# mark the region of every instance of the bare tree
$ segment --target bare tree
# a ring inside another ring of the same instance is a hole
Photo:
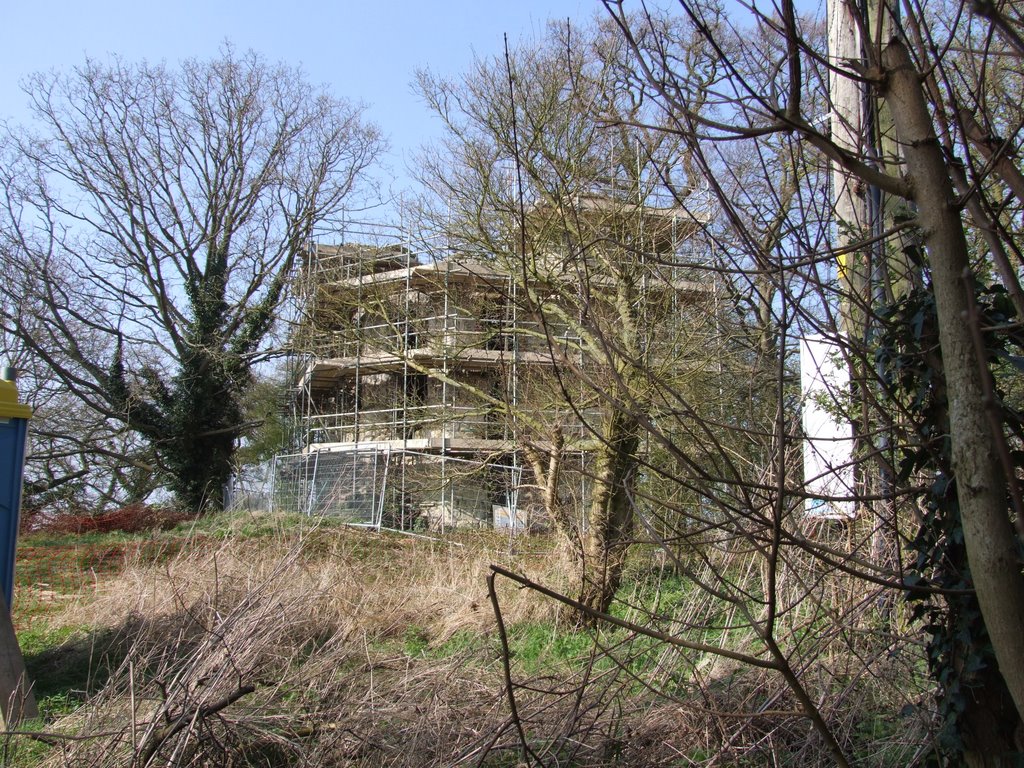
[[[686,139],[703,157],[727,160],[721,146],[741,142],[759,149],[774,141],[788,147],[795,168],[838,169],[837,186],[866,200],[866,214],[850,214],[841,193],[840,231],[829,231],[829,205],[806,217],[813,195],[828,202],[827,186],[796,188],[807,199],[791,213],[779,206],[781,238],[772,258],[759,263],[754,238],[746,240],[747,263],[762,271],[776,263],[772,314],[782,342],[792,331],[825,333],[838,343],[855,373],[856,397],[843,416],[856,422],[865,445],[859,462],[890,480],[851,493],[862,509],[855,527],[885,528],[896,545],[893,559],[870,567],[852,551],[840,561],[862,578],[889,585],[914,584],[913,596],[930,604],[931,661],[944,690],[941,704],[950,739],[945,746],[971,764],[1002,764],[1016,750],[1024,704],[1024,583],[1019,564],[1021,504],[1016,454],[1022,432],[1015,402],[1007,392],[1005,358],[1021,349],[1019,298],[1018,203],[1011,194],[1019,174],[1016,147],[1021,126],[1019,76],[1007,63],[1020,61],[1017,10],[986,5],[971,12],[961,4],[873,4],[866,14],[846,3],[856,26],[856,57],[840,60],[824,58],[809,25],[784,1],[773,15],[754,12],[756,28],[738,39],[716,25],[716,9],[683,0],[680,10],[704,38],[706,51],[729,76],[716,91],[721,109],[713,117],[693,103],[693,78],[665,51],[654,20],[628,14],[623,3],[605,3],[637,57],[645,94],[660,106],[666,131]],[[830,79],[835,97],[838,81],[854,81],[865,113],[826,131]],[[789,524],[776,515],[766,529],[772,561],[783,554]],[[775,504],[784,505],[789,491],[781,463],[773,474]],[[792,443],[783,420],[776,436]],[[726,211],[738,205],[719,194]],[[851,319],[842,335],[841,312]],[[824,547],[809,548],[827,560]]]
[[[668,195],[669,184],[686,185],[679,142],[669,134],[643,127],[645,109],[628,86],[631,65],[627,48],[606,29],[553,25],[542,43],[509,49],[507,57],[477,62],[472,73],[454,82],[422,73],[418,86],[447,127],[446,144],[425,158],[422,178],[435,195],[436,207],[427,211],[427,232],[440,232],[456,258],[489,264],[512,279],[508,299],[519,315],[517,349],[544,347],[554,365],[494,399],[512,423],[552,522],[568,542],[579,568],[582,603],[605,612],[620,583],[627,552],[637,535],[632,498],[643,484],[644,422],[652,417],[657,382],[670,380],[680,387],[698,374],[693,352],[707,341],[713,290],[689,281],[681,245],[695,232],[697,216]],[[571,455],[582,459],[590,492],[582,508],[571,509],[566,493]],[[618,117],[620,126],[605,128],[609,116]],[[665,168],[681,167],[665,180]]]
[[[4,328],[101,423],[122,425],[150,446],[160,472],[183,503],[194,510],[218,509],[238,438],[247,430],[239,400],[250,385],[252,369],[264,353],[296,254],[346,206],[351,206],[363,174],[382,146],[376,129],[363,123],[360,109],[310,88],[299,72],[226,48],[216,60],[184,62],[179,68],[90,61],[69,75],[36,75],[26,85],[39,134],[8,130],[3,144],[3,254],[18,306],[5,305]]]
[[[785,3],[772,15],[753,13],[751,28],[732,29],[713,4],[683,2],[679,24],[610,1],[608,8],[627,48],[620,79],[578,76],[569,62],[587,46],[584,35],[566,34],[542,67],[519,69],[518,50],[506,62],[485,62],[460,84],[426,81],[433,105],[450,124],[451,146],[428,167],[442,205],[435,220],[459,223],[445,231],[459,250],[476,255],[501,254],[521,273],[520,296],[544,327],[579,329],[581,362],[561,356],[554,371],[574,415],[585,412],[575,403],[600,403],[629,429],[591,432],[610,447],[618,434],[637,437],[626,449],[628,474],[607,476],[626,503],[630,535],[661,543],[674,568],[699,587],[701,609],[667,616],[633,605],[575,599],[498,568],[494,570],[621,630],[765,671],[771,681],[750,712],[727,715],[753,718],[787,696],[814,729],[816,749],[839,765],[851,765],[850,723],[842,720],[844,703],[868,677],[925,733],[932,727],[921,670],[926,658],[941,688],[939,741],[951,760],[1003,765],[1019,747],[1020,717],[1014,702],[1018,600],[1020,522],[1017,457],[1022,433],[1011,369],[1023,342],[1013,300],[1019,296],[1015,141],[1022,124],[1012,103],[992,112],[986,129],[973,128],[966,114],[997,99],[990,79],[958,59],[966,54],[1014,61],[1017,20],[986,7],[991,29],[956,6],[934,16],[909,6],[900,24],[891,8],[861,18],[859,60],[838,64],[822,54],[824,26]],[[629,230],[604,231],[579,212],[609,167],[569,152],[594,114],[593,146],[622,147],[621,136],[639,137],[647,165],[634,179],[655,179],[681,208],[692,204],[692,184],[705,178],[717,206],[698,231],[709,247],[705,276],[725,285],[732,312],[714,315],[720,343],[707,346],[719,371],[717,398],[677,377],[687,360],[669,358],[675,377],[629,338],[630,314],[604,313],[629,262]],[[834,388],[826,396],[837,419],[856,422],[862,447],[850,461],[861,481],[824,496],[799,471],[799,400],[793,366],[797,338],[825,334],[854,375],[854,389]],[[873,120],[841,141],[827,128],[835,78],[856,80]],[[545,425],[531,436],[537,482],[554,498],[565,436]],[[871,204],[862,220],[838,211],[831,187],[835,169],[844,186]],[[828,520],[805,514],[805,500],[857,503],[856,519]],[[616,93],[643,109],[622,109],[620,99],[571,101],[591,83],[622,82]],[[713,702],[715,677],[694,661],[692,690]],[[579,258],[570,265],[544,258],[558,239]],[[931,636],[926,655],[912,637],[923,626]],[[908,617],[892,598],[900,593],[915,601]],[[569,71],[568,84],[543,78],[551,72]],[[623,621],[624,609],[645,621]]]

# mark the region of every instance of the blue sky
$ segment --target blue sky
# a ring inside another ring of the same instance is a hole
[[[260,0],[181,0],[169,3],[151,3],[144,0],[0,0],[0,120],[27,121],[26,98],[19,83],[33,71],[69,70],[89,57],[101,59],[115,53],[127,60],[174,63],[188,57],[211,58],[226,40],[239,50],[253,49],[270,61],[301,66],[311,84],[326,86],[333,94],[366,104],[368,118],[380,126],[392,147],[377,173],[383,185],[397,192],[412,184],[406,172],[419,147],[440,134],[440,126],[410,86],[417,68],[426,68],[443,75],[457,75],[468,68],[474,57],[500,54],[505,33],[513,42],[540,35],[549,19],[587,20],[605,12],[599,0],[389,0],[293,0],[289,3]],[[821,6],[825,0],[801,0],[799,6]],[[673,4],[672,0],[654,0],[654,4]],[[736,0],[727,0],[728,5],[738,9]]]
[[[527,38],[542,30],[548,19],[586,19],[603,9],[597,0],[515,0],[494,3],[466,0],[423,2],[400,0],[315,2],[299,0],[287,3],[258,0],[190,0],[168,3],[110,0],[2,0],[0,35],[0,118],[21,122],[27,120],[26,98],[19,84],[31,72],[70,69],[88,57],[102,59],[115,52],[128,60],[175,62],[188,57],[212,57],[227,39],[239,50],[252,48],[270,60],[301,66],[310,82],[325,85],[336,95],[367,104],[369,116],[391,140],[392,149],[386,161],[400,188],[405,183],[404,168],[420,145],[438,133],[439,127],[410,86],[416,69],[426,67],[443,74],[456,74],[467,68],[475,54],[485,56],[501,52],[504,32],[513,40]]]

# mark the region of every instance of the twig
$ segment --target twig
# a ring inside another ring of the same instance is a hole
[[[158,749],[169,739],[185,728],[191,722],[197,719],[203,719],[219,712],[226,708],[244,696],[256,691],[254,685],[245,685],[218,701],[193,709],[185,709],[171,722],[150,734],[140,747],[140,765],[146,765]]]
[[[0,732],[0,736],[5,737],[17,736],[24,737],[52,745],[65,741],[87,741],[95,739],[123,735],[123,730],[104,731],[86,734],[68,734],[55,732],[37,731],[8,730]]]
[[[774,670],[778,668],[774,661],[768,660],[716,646],[693,641],[689,641],[668,633],[654,630],[609,614],[599,612],[582,603],[496,565],[491,564],[492,576],[488,578],[490,583],[494,574],[503,576],[537,592],[578,610],[595,619],[644,635],[671,645],[722,656],[755,667]]]
[[[539,764],[544,765],[539,757],[535,754],[528,744],[521,720],[519,716],[511,673],[511,653],[503,617],[501,612],[495,585],[496,566],[492,566],[492,573],[488,575],[488,590],[490,599],[496,619],[498,632],[502,647],[502,655],[503,671],[511,713],[511,717],[519,736],[521,747],[521,753],[524,760],[531,756]]]

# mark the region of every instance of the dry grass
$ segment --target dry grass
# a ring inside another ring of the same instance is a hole
[[[479,534],[445,542],[360,531],[283,526],[271,536],[246,536],[241,527],[222,538],[205,538],[158,565],[136,562],[51,620],[57,625],[88,626],[96,643],[91,665],[105,652],[111,676],[84,706],[46,726],[46,730],[74,738],[55,738],[43,766],[516,766],[523,760],[517,728],[510,717],[499,646],[485,580],[491,563],[502,564],[548,586],[565,587],[566,563],[549,541],[538,537],[511,541],[495,534]],[[539,630],[519,638],[513,670],[522,725],[533,751],[526,762],[554,766],[828,764],[828,760],[779,675],[658,646],[645,638],[621,632],[602,633],[588,662],[589,641],[560,628],[558,606],[532,592],[498,580],[502,614],[508,627]],[[859,643],[840,634],[801,633],[808,618],[795,609],[787,619],[795,640],[793,658],[802,664],[801,674],[850,749],[860,751],[864,765],[892,766],[919,729],[896,716],[909,694],[899,687],[913,661],[883,646]],[[731,620],[703,592],[692,591],[672,609],[671,630],[711,640],[709,625]],[[577,649],[528,661],[529,643],[539,635]],[[856,730],[881,710],[899,727],[865,740]],[[734,648],[751,651],[750,635],[737,631],[716,638]],[[639,605],[649,600],[639,585],[623,596]],[[850,628],[862,620],[852,614],[839,617]],[[760,576],[752,569],[743,576],[753,584]]]
[[[53,617],[54,624],[90,626],[95,633],[116,633],[119,662],[106,684],[87,705],[46,729],[77,736],[50,752],[48,765],[157,765],[409,765],[448,764],[501,718],[501,679],[497,654],[485,644],[471,652],[434,658],[409,656],[403,646],[413,627],[417,644],[438,647],[460,632],[486,637],[494,625],[486,588],[487,566],[492,562],[511,564],[547,581],[561,582],[561,560],[550,552],[511,555],[506,539],[486,534],[448,543],[360,531],[310,529],[267,538],[232,537],[181,553],[161,565],[136,564],[99,586],[93,596]],[[555,621],[556,609],[527,592],[506,586],[502,591],[503,607],[510,622]]]
[[[272,595],[282,607],[303,606],[310,612],[309,619],[344,640],[400,636],[409,626],[421,626],[433,640],[443,641],[459,630],[482,630],[492,623],[485,581],[490,562],[514,562],[519,567],[560,584],[562,568],[560,558],[514,556],[500,546],[502,538],[483,534],[463,541],[448,542],[344,529],[312,530],[266,538],[232,537],[194,550],[188,548],[163,566],[136,565],[99,586],[91,600],[64,612],[60,619],[66,622],[114,625],[128,612],[152,618],[196,610],[195,606],[221,607]],[[506,602],[513,620],[544,619],[554,615],[549,607],[517,590],[509,589]]]

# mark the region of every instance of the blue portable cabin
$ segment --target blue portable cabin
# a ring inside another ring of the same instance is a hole
[[[32,415],[32,408],[19,402],[18,392],[11,373],[4,369],[4,378],[0,379],[0,584],[8,611],[12,604],[16,545],[19,526],[23,474],[28,420]]]

